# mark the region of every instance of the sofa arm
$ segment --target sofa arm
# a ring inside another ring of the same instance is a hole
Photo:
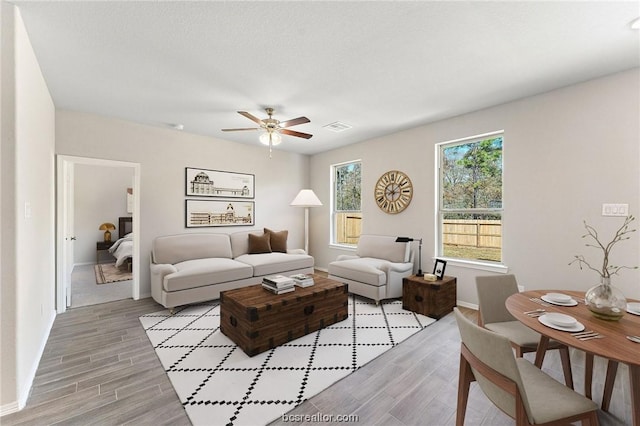
[[[393,272],[399,273],[402,274],[408,272],[412,272],[413,268],[413,263],[395,263],[389,262],[382,268],[386,273]]]
[[[389,262],[381,268],[387,274],[387,298],[397,298],[402,297],[402,290],[403,278],[407,277],[413,274],[413,263],[408,262],[406,263],[395,263]]]
[[[158,303],[162,304],[162,297],[163,285],[164,277],[172,273],[177,272],[177,270],[175,266],[171,264],[156,264],[152,262],[150,263],[151,283],[151,291],[153,299]]]
[[[164,276],[165,276],[172,273],[177,272],[177,268],[174,265],[170,264],[152,264],[154,263],[150,264],[150,271],[152,276],[156,275],[160,276],[160,279],[164,278]]]
[[[336,259],[336,261],[349,260],[358,259],[361,257],[354,255],[338,255]]]

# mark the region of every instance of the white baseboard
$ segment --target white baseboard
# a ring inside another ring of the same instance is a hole
[[[315,266],[314,265],[314,269],[316,269],[323,272],[327,272],[328,274],[328,270],[327,268],[323,268]]]
[[[459,300],[456,301],[457,305],[457,306],[461,306],[467,308],[475,310],[478,310],[478,306],[479,305],[466,302]]]
[[[46,329],[46,332],[41,341],[38,350],[38,354],[34,361],[33,366],[32,364],[26,380],[20,388],[21,390],[18,396],[17,407],[17,411],[18,411],[25,407],[34,381],[37,370],[49,337],[57,314],[55,310],[51,310]]]
[[[16,412],[20,410],[18,403],[19,402],[14,402],[16,401],[0,406],[0,417]]]

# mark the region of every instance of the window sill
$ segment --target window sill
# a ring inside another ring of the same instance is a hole
[[[356,251],[357,247],[358,246],[345,245],[333,243],[330,243],[329,246],[331,248],[345,250],[352,251]]]
[[[506,274],[509,270],[508,266],[502,264],[479,262],[480,261],[463,260],[459,259],[442,257],[438,257],[437,259],[441,259],[446,261],[448,266],[453,266],[465,268],[472,269],[487,271],[497,273]],[[433,258],[434,261],[437,258]]]

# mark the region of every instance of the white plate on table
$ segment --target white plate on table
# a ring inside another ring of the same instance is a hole
[[[636,315],[640,315],[640,303],[636,302],[629,302],[631,303],[627,303],[627,306],[626,311],[629,313]]]
[[[578,302],[574,299],[571,298],[569,302],[559,302],[550,298],[546,295],[542,295],[540,298],[544,301],[548,303],[560,306],[577,306]]]
[[[564,314],[555,312],[545,314],[547,320],[557,326],[566,327],[572,327],[578,322],[575,318],[569,315]]]
[[[565,294],[559,293],[551,292],[546,294],[545,293],[546,298],[558,303],[569,303],[573,300],[571,296]]]
[[[577,321],[571,326],[561,326],[554,323],[549,320],[548,315],[549,314],[545,314],[538,317],[538,321],[544,325],[557,330],[571,332],[579,332],[584,330],[585,326],[581,323]]]

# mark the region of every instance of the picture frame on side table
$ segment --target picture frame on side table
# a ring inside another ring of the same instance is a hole
[[[187,199],[185,206],[185,224],[186,228],[207,227],[240,226],[253,226],[255,223],[255,205],[254,201],[207,200],[201,200]]]
[[[447,262],[445,260],[437,259],[436,258],[432,274],[436,275],[436,276],[438,280],[442,280],[444,278],[444,274]]]
[[[186,196],[208,197],[239,198],[253,199],[255,190],[255,175],[251,174],[237,173],[233,172],[192,168],[187,167],[185,170],[185,192]]]

